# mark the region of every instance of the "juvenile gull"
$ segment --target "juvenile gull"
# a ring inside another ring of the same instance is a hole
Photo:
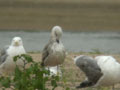
[[[19,37],[14,37],[10,46],[9,46],[1,52],[0,61],[1,62],[0,69],[0,73],[8,73],[14,70],[15,68],[15,64],[13,60],[13,57],[19,55],[27,53],[26,52],[23,46],[22,39]],[[23,65],[23,61],[21,60],[19,60],[15,63],[19,66],[22,66]]]
[[[65,54],[65,50],[63,45],[60,39],[62,35],[62,28],[59,26],[54,26],[52,29],[51,33],[51,37],[48,43],[43,50],[42,57],[42,61],[41,65],[44,66],[45,66],[49,67],[49,70],[51,66],[52,67],[56,66],[55,67],[63,63],[66,55]]]
[[[120,64],[111,56],[99,56],[95,57],[95,59],[92,59],[94,58],[88,56],[81,55],[77,57],[74,60],[76,65],[84,72],[87,77],[87,79],[80,84],[77,88],[82,88],[89,87],[93,86],[91,87],[107,86],[110,86],[115,84],[120,83]]]

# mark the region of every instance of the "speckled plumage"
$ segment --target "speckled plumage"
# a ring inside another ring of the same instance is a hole
[[[55,66],[59,65],[63,63],[66,55],[65,54],[65,49],[61,41],[60,42],[60,38],[62,34],[62,29],[60,27],[56,26],[54,27],[53,28],[51,33],[51,37],[50,40],[43,50],[42,57],[42,65],[47,66]],[[59,37],[56,36],[57,34],[58,36]]]
[[[56,75],[57,73],[61,73],[60,67],[57,65],[61,65],[64,61],[66,56],[65,49],[60,39],[62,35],[62,31],[61,27],[57,26],[54,26],[52,29],[51,33],[51,37],[48,43],[43,50],[42,57],[42,61],[41,65],[46,67],[47,69],[48,67],[51,73],[52,75],[52,73]]]

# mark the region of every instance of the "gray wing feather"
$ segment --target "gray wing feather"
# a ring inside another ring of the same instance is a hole
[[[47,57],[49,55],[48,46],[47,44],[43,50],[42,57],[42,61],[44,61]]]
[[[43,50],[42,55],[42,64],[40,65],[44,66],[44,62],[45,60],[49,55],[50,51],[50,47],[52,44],[50,41],[45,47]]]
[[[0,59],[0,63],[1,65],[4,61],[5,62],[6,59],[8,55],[7,52],[7,48],[8,50],[9,46],[4,47],[1,51]]]

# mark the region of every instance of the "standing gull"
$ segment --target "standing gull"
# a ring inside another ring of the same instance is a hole
[[[51,33],[51,37],[48,43],[43,50],[42,57],[42,61],[41,65],[44,66],[49,67],[50,71],[54,73],[55,74],[56,74],[56,70],[59,69],[58,65],[62,64],[64,61],[66,55],[65,54],[65,50],[63,45],[61,41],[60,40],[60,39],[62,35],[62,28],[59,26],[54,26],[52,29]]]
[[[82,55],[79,56],[75,58],[74,59],[76,65],[84,72],[87,77],[77,88],[93,87],[106,86],[110,86],[115,84],[120,83],[120,64],[111,56],[99,56],[95,57],[95,59],[91,57]]]
[[[19,37],[14,37],[12,41],[11,45],[2,50],[0,58],[1,65],[0,66],[0,73],[9,73],[15,69],[15,65],[16,67],[14,60],[13,62],[13,57],[19,55],[27,53],[26,52],[23,46],[22,39]],[[19,66],[23,66],[23,61],[21,60],[19,60],[15,63]]]

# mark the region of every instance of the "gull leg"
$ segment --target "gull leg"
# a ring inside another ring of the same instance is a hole
[[[48,66],[48,70],[51,77],[51,75],[50,66],[49,68]]]
[[[48,67],[49,72],[50,70],[50,68]]]
[[[59,77],[59,72],[58,69],[59,71],[59,66],[57,64],[57,74]]]
[[[46,67],[44,68],[50,72],[50,67]]]
[[[112,87],[112,90],[114,90],[114,84]]]
[[[60,76],[61,76],[61,72],[59,64],[57,67],[57,75]]]
[[[57,65],[57,70],[56,75],[62,77],[62,73],[59,65]]]

